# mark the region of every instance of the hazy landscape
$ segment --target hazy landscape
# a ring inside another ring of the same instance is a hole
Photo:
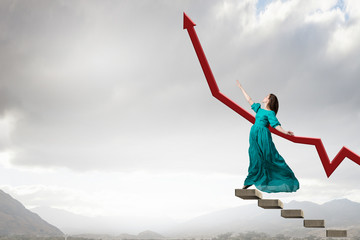
[[[309,239],[320,239],[324,237],[325,229],[306,229],[302,227],[302,220],[288,219],[281,218],[279,210],[266,210],[258,207],[256,201],[249,201],[249,205],[241,206],[207,214],[182,223],[160,229],[156,232],[152,230],[145,230],[136,234],[132,233],[120,232],[128,223],[117,218],[108,218],[104,217],[92,218],[76,215],[62,210],[47,208],[37,208],[32,211],[28,210],[18,201],[6,193],[0,190],[0,233],[1,239],[30,239],[38,237],[38,239],[62,239],[66,237],[70,239],[82,238],[89,239],[209,239],[220,240],[255,239],[291,239]],[[306,219],[324,219],[327,229],[348,229],[348,236],[354,238],[360,235],[360,220],[358,216],[360,209],[360,203],[354,202],[347,199],[337,199],[321,205],[310,202],[300,202],[294,201],[284,204],[289,209],[303,209]]]
[[[282,234],[301,237],[300,236],[312,235],[320,236],[324,233],[324,229],[306,229],[302,227],[302,220],[292,219],[285,219],[280,216],[280,210],[266,210],[258,207],[256,201],[251,202],[247,205],[223,210],[200,216],[185,222],[179,223],[175,223],[171,226],[151,230],[159,233],[159,235],[173,238],[212,237],[222,233],[235,232],[260,231],[271,235]],[[326,226],[329,228],[342,228],[349,229],[349,233],[355,236],[359,233],[360,225],[360,218],[357,216],[360,211],[360,203],[354,202],[347,199],[337,199],[321,205],[310,202],[299,202],[293,201],[285,204],[285,207],[291,209],[303,209],[304,213],[306,219],[325,219]],[[72,234],[90,233],[94,234],[99,233],[111,233],[114,235],[119,235],[126,232],[118,232],[122,228],[126,231],[126,225],[137,223],[124,221],[120,218],[110,217],[91,218],[72,214],[63,210],[55,209],[36,208],[31,210],[37,213],[49,222],[57,226],[65,232]],[[143,238],[146,233],[148,238],[152,236],[145,232],[139,236],[135,234],[121,235],[122,238]],[[107,223],[99,225],[98,222]],[[156,234],[151,238],[157,238]]]

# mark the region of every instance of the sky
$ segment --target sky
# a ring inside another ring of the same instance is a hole
[[[360,96],[358,92],[360,85],[360,2],[355,0],[284,1],[274,0],[204,1],[197,0],[119,1],[102,0],[48,1],[44,0],[18,1],[0,1],[0,188],[30,208],[44,206],[61,209],[84,216],[140,217],[149,220],[140,227],[151,228],[150,223],[160,225],[170,221],[181,222],[214,211],[249,204],[234,197],[234,189],[242,187],[248,168],[248,140],[251,124],[214,98],[211,94],[187,32],[183,27],[183,11],[197,24],[195,28],[221,92],[250,112],[250,107],[235,84],[238,79],[254,101],[259,102],[270,92],[279,97],[280,107],[277,116],[284,129],[293,131],[295,135],[321,138],[331,160],[344,145],[360,155]],[[294,193],[265,194],[265,197],[277,197],[286,202],[294,200],[322,203],[342,197],[360,203],[359,165],[346,158],[328,179],[314,146],[296,144],[273,135],[275,145],[299,180],[301,189]]]

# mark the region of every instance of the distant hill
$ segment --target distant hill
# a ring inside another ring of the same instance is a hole
[[[27,209],[18,201],[13,198],[8,194],[0,190],[0,236],[17,235],[23,235],[46,236],[61,236],[64,234],[54,226],[51,225],[42,219],[36,214],[32,212]]]
[[[90,234],[86,234],[74,235],[77,237],[93,239],[110,240],[154,240],[158,240],[165,239],[165,237],[155,232],[147,230],[140,233],[138,235],[124,234],[114,236],[112,235],[108,235]]]
[[[155,232],[147,230],[142,232],[137,235],[137,239],[162,239],[165,237]]]
[[[123,239],[133,239],[138,237],[138,233],[143,231],[146,229],[150,229],[155,232],[161,232],[168,228],[172,228],[178,224],[171,219],[155,216],[151,218],[147,218],[134,216],[100,216],[92,217],[84,216],[72,213],[65,210],[48,207],[37,207],[30,210],[36,213],[49,223],[55,225],[64,232],[71,235],[87,234],[96,235],[107,235],[118,236],[123,233]]]
[[[45,220],[51,224],[56,225],[62,231],[67,234],[78,234],[91,233],[112,234],[107,227],[100,228],[101,224],[95,221],[96,219],[88,217],[75,214],[64,210],[48,207],[37,207],[30,210],[35,212]]]

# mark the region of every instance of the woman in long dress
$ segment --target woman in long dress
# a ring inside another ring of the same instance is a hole
[[[278,152],[272,140],[271,134],[268,128],[270,126],[285,134],[294,135],[294,133],[290,131],[285,131],[276,117],[279,105],[277,98],[274,94],[270,94],[265,97],[262,102],[265,106],[265,109],[261,108],[261,103],[254,103],[239,82],[237,80],[237,86],[241,89],[244,96],[255,112],[256,113],[254,126],[251,127],[249,140],[250,146],[248,151],[250,163],[248,170],[248,175],[244,182],[244,185],[243,189],[246,189],[253,185],[259,190],[270,193],[281,192],[296,192],[299,188],[299,183],[293,172],[287,164],[282,156]]]

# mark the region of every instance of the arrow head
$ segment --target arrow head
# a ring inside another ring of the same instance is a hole
[[[187,16],[185,12],[184,13],[183,17],[184,15],[183,29],[187,29],[192,28],[197,25]]]

